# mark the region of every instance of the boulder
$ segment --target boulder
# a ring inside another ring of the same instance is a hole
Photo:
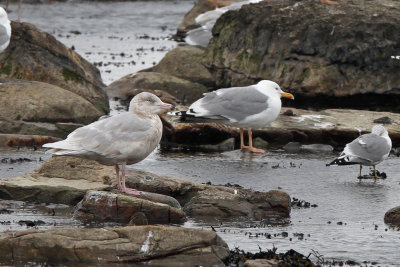
[[[198,217],[221,218],[229,218],[241,216],[258,220],[265,219],[271,216],[275,216],[288,217],[290,213],[290,196],[284,192],[273,190],[266,192],[260,192],[246,189],[207,185],[192,182],[180,179],[156,175],[141,171],[131,171],[127,173],[126,181],[128,186],[144,191],[149,192],[160,193],[171,196],[177,199],[183,207],[186,214],[194,218]]]
[[[57,86],[46,83],[34,81],[10,80],[2,81],[0,89],[0,119],[10,121],[42,122],[46,123],[65,122],[87,124],[98,119],[103,113],[96,108],[92,103],[77,94]]]
[[[400,226],[400,206],[397,206],[387,211],[384,216],[384,222],[388,224],[397,225],[395,226]]]
[[[196,265],[211,266],[222,264],[229,254],[228,246],[215,232],[206,230],[159,226],[132,226],[119,228],[81,229],[65,229],[10,231],[0,233],[0,263],[21,262],[49,262],[57,264],[76,263],[107,264],[143,262],[151,266],[192,266]]]
[[[18,200],[57,203],[75,205],[87,194],[87,201],[81,202],[82,209],[88,216],[111,219],[105,215],[98,214],[90,215],[96,213],[101,213],[101,205],[97,206],[93,204],[93,199],[102,199],[100,203],[115,203],[104,209],[114,209],[118,198],[130,203],[132,209],[127,212],[129,218],[118,219],[116,220],[128,222],[135,212],[143,212],[149,222],[157,221],[157,214],[149,215],[146,209],[151,206],[153,210],[158,207],[162,210],[161,215],[168,211],[172,219],[173,215],[180,220],[180,211],[172,213],[173,209],[179,210],[181,205],[192,217],[201,216],[211,216],[221,218],[227,218],[233,216],[243,216],[251,218],[264,218],[269,215],[288,217],[290,212],[290,197],[285,193],[279,191],[259,192],[251,190],[219,186],[205,185],[173,177],[161,176],[146,172],[128,169],[126,173],[126,183],[128,187],[135,188],[143,192],[142,196],[136,198],[121,196],[120,192],[115,190],[110,193],[98,193],[96,198],[92,197],[91,193],[86,193],[90,190],[99,191],[108,191],[116,189],[116,180],[113,167],[102,165],[94,161],[70,157],[53,157],[47,161],[37,170],[22,177],[4,178],[0,180],[0,198]],[[148,203],[139,209],[137,203]]]
[[[185,79],[195,83],[199,83],[208,87],[213,88],[215,84],[213,77],[208,69],[204,65],[202,62],[204,55],[204,48],[193,46],[186,45],[184,46],[180,46],[168,52],[160,62],[155,66],[151,69],[152,71],[170,75],[183,79]]]
[[[244,217],[257,220],[269,219],[272,216],[289,217],[290,211],[290,196],[286,193],[276,190],[272,190],[268,192],[260,192],[238,188],[236,189],[220,187],[212,187],[199,192],[184,206],[184,210],[188,216],[196,217],[223,218]]]
[[[0,78],[12,78],[35,81],[40,81],[55,85],[72,92],[82,97],[91,103],[102,114],[107,114],[109,111],[108,101],[101,78],[99,70],[72,50],[68,48],[58,41],[51,35],[41,31],[31,24],[12,22],[12,31],[11,40],[9,46],[0,56]]]
[[[126,100],[131,98],[138,92],[137,89],[144,90],[152,89],[153,90],[163,90],[174,96],[183,104],[189,104],[202,97],[203,93],[207,92],[207,88],[203,85],[169,75],[155,72],[139,72],[137,73],[128,75],[110,84],[107,88],[107,93],[110,97],[114,97]]]
[[[316,1],[284,1],[263,1],[257,4],[245,5],[240,10],[227,12],[219,18],[213,29],[213,36],[206,50],[204,61],[215,77],[217,88],[252,84],[261,79],[273,80],[295,95],[295,100],[290,105],[301,107],[332,107],[400,111],[399,83],[400,60],[396,56],[400,54],[400,37],[395,33],[400,32],[400,1],[348,1],[340,6],[322,5]]]
[[[184,221],[185,217],[183,212],[178,202],[171,197],[152,193],[142,192],[142,195],[137,197],[117,193],[91,190],[87,192],[84,198],[76,205],[74,212],[74,217],[78,219],[91,222],[95,220],[102,221],[109,221],[127,224],[129,223],[138,225],[144,220],[145,224],[159,224],[180,223]],[[141,216],[139,221],[138,216]],[[160,200],[156,202],[153,200]]]

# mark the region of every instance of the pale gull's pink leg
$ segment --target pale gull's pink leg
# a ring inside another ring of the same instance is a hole
[[[119,173],[119,167],[117,163],[115,166],[115,168],[117,179],[117,188],[122,191],[121,183]]]
[[[127,188],[125,184],[125,163],[123,163],[122,166],[122,171],[121,169],[122,176],[121,187],[122,187],[121,191],[128,194],[137,196],[141,195],[140,191],[137,190],[132,188]]]

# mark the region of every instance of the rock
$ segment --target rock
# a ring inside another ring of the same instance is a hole
[[[70,122],[74,123],[87,124],[98,119],[103,113],[98,110],[93,104],[84,98],[76,94],[57,86],[41,82],[16,80],[2,81],[0,89],[0,115],[3,120],[11,120],[18,121],[54,123],[57,122]]]
[[[284,150],[288,152],[293,153],[299,152],[301,148],[301,144],[298,142],[290,142],[288,143],[284,146],[283,147]]]
[[[395,32],[400,32],[400,2],[392,1],[388,4],[382,1],[374,0],[365,2],[349,1],[342,5],[336,6],[322,5],[316,1],[285,1],[263,1],[257,4],[246,5],[237,11],[227,12],[219,18],[213,29],[213,36],[206,50],[204,63],[214,74],[217,88],[253,84],[260,79],[269,79],[275,81],[288,91],[294,93],[296,100],[289,104],[298,107],[333,107],[400,111],[399,98],[399,75],[400,61],[392,56],[400,54],[400,40]]]
[[[324,146],[314,146],[314,150],[322,149],[326,151],[336,148],[341,148],[359,136],[358,128],[362,128],[362,134],[370,132],[374,124],[373,120],[385,116],[389,116],[395,122],[400,121],[400,115],[396,113],[368,111],[336,109],[328,109],[317,111],[290,108],[297,116],[287,116],[282,114],[289,108],[282,108],[281,115],[268,127],[259,130],[253,131],[253,136],[274,145],[284,145],[290,142],[299,142],[296,149],[300,150],[300,144],[324,144]],[[181,144],[197,145],[210,144],[215,144],[227,139],[234,137],[236,141],[236,148],[238,148],[239,140],[239,135],[237,129],[223,125],[208,123],[195,123],[179,122],[173,117],[166,118],[171,124],[172,130],[169,131],[170,135],[164,140],[169,147],[181,147]],[[389,132],[394,147],[400,146],[400,130],[395,123],[385,126]],[[312,148],[306,146],[302,148],[308,149]]]
[[[46,143],[49,143],[62,140],[49,136],[25,135],[5,134],[4,134],[0,134],[0,147],[27,147],[25,146],[37,148]]]
[[[263,149],[267,149],[269,145],[269,143],[263,139],[259,137],[257,137],[253,139],[253,143],[254,147],[260,148]]]
[[[173,145],[174,148],[178,148],[179,150],[192,151],[214,152],[219,152],[230,151],[235,149],[235,139],[233,138],[229,138],[217,144],[193,144],[195,145],[189,144],[177,144]],[[163,143],[163,147],[168,147],[168,144]]]
[[[184,46],[180,46],[168,52],[160,62],[155,66],[151,70],[155,72],[166,74],[190,81],[195,83],[199,83],[213,89],[215,82],[210,72],[204,65],[202,61],[204,56],[204,48],[193,46],[186,45]]]
[[[99,191],[88,191],[83,199],[75,208],[74,213],[74,217],[85,221],[109,221],[128,224],[133,220],[137,223],[139,222],[138,215],[140,220],[146,222],[146,224],[159,224],[180,223],[185,220],[184,214],[178,202],[171,197],[152,193],[143,192],[141,196],[135,197],[118,193]],[[164,203],[174,202],[172,206]],[[163,203],[159,199],[163,200]],[[153,197],[155,195],[159,196]]]
[[[5,78],[12,78],[35,81],[39,81],[55,85],[72,92],[82,97],[95,106],[99,113],[106,115],[109,111],[108,101],[104,89],[99,70],[72,50],[68,48],[58,41],[51,35],[41,31],[31,24],[12,22],[12,31],[11,40],[9,46],[0,56],[0,77]]]
[[[68,134],[77,128],[84,126],[83,124],[69,123],[64,123],[60,122],[58,123],[36,122],[28,122],[17,120],[19,121],[5,120],[0,120],[0,132],[7,133],[15,133],[7,135],[10,136],[15,135],[17,139],[21,135],[29,136],[33,135],[44,136],[51,136],[56,138],[60,138],[64,139]]]
[[[118,219],[128,223],[134,212],[144,212],[149,223],[157,221],[157,214],[149,215],[150,205],[154,208],[158,205],[160,209],[164,209],[163,214],[168,210],[171,221],[178,221],[182,219],[180,210],[180,206],[193,217],[200,216],[214,216],[220,218],[227,218],[231,216],[243,216],[261,219],[267,216],[289,216],[290,210],[290,198],[286,193],[278,191],[260,192],[244,189],[220,186],[205,185],[173,177],[161,176],[146,172],[129,169],[126,173],[126,186],[145,192],[141,197],[142,204],[152,202],[148,206],[135,210],[137,198],[126,200],[125,196],[120,197],[120,194],[106,193],[100,193],[99,199],[104,203],[107,199],[114,203],[114,196],[135,206],[128,210],[129,218]],[[22,177],[4,178],[0,180],[0,198],[7,199],[74,205],[80,201],[89,190],[99,191],[112,190],[117,187],[113,166],[104,166],[94,161],[70,157],[53,157],[47,161],[37,170]],[[87,203],[81,202],[82,210],[87,214],[101,213],[101,206],[92,205],[93,201],[90,196]],[[97,216],[100,218],[111,219],[105,215],[96,214],[91,217]],[[111,204],[109,210],[116,209]],[[165,204],[158,204],[153,202],[160,202]]]
[[[384,221],[385,223],[395,225],[400,226],[400,206],[396,206],[398,207],[395,207],[386,212],[384,216]]]
[[[376,119],[373,121],[374,123],[387,124],[392,124],[393,122],[394,121],[390,118],[386,116],[384,117],[383,117]]]
[[[278,265],[278,261],[274,260],[264,259],[256,259],[254,260],[246,260],[244,264],[244,267],[277,267]]]
[[[289,217],[290,211],[290,196],[286,193],[274,190],[267,192],[260,192],[243,189],[231,189],[220,188],[211,188],[201,191],[184,206],[184,210],[188,216],[216,218],[225,218],[242,216],[248,218],[259,220],[267,219],[272,216]]]
[[[227,244],[213,231],[175,227],[155,226],[131,226],[129,227],[113,228],[59,229],[43,230],[9,231],[0,233],[0,262],[48,262],[64,264],[68,263],[78,263],[107,264],[143,262],[151,266],[192,266],[197,264],[208,266],[223,264],[223,260],[229,256],[229,250]]]
[[[20,177],[2,178],[0,182],[0,198],[7,199],[45,203],[57,203],[71,205],[76,205],[84,196],[88,190],[103,190],[109,188],[115,181],[115,175],[111,167],[103,166],[92,161],[69,157],[54,157],[44,162],[39,169]]]
[[[228,139],[232,137],[236,138],[239,134],[237,129],[227,126],[223,124],[211,123],[186,123],[172,122],[173,132],[173,136],[170,136],[168,140],[162,140],[164,141],[175,143],[179,146],[193,147],[194,148],[200,149],[202,145],[215,145],[220,144]]]
[[[312,144],[308,145],[301,145],[300,149],[305,151],[314,152],[329,152],[333,151],[333,147],[331,145],[319,144]]]
[[[170,75],[154,72],[138,72],[138,73],[125,76],[118,80],[110,84],[107,88],[107,93],[110,97],[114,97],[122,99],[130,99],[137,92],[136,89],[146,90],[148,89],[165,91],[174,96],[183,104],[189,104],[202,97],[203,93],[207,92],[207,88],[203,85],[178,78]]]

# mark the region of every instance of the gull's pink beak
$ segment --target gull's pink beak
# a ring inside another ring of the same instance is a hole
[[[162,103],[164,104],[160,104],[159,107],[166,112],[171,111],[175,109],[175,106],[167,103]]]

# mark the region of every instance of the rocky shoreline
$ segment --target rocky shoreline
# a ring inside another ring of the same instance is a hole
[[[400,61],[392,56],[399,54],[400,41],[393,32],[399,31],[399,5],[392,1],[367,1],[362,5],[346,0],[339,7],[323,6],[315,2],[287,0],[264,2],[225,13],[214,27],[209,45],[205,48],[183,45],[171,50],[155,67],[125,76],[106,87],[102,81],[98,69],[71,49],[66,47],[52,36],[27,23],[12,23],[13,33],[10,45],[0,56],[0,126],[0,147],[28,147],[39,148],[42,144],[65,138],[71,131],[109,113],[109,98],[126,103],[136,94],[143,91],[153,92],[164,101],[183,108],[208,91],[223,87],[247,85],[266,78],[276,81],[295,95],[295,103],[284,102],[280,116],[270,127],[253,132],[258,147],[276,146],[284,149],[292,146],[310,149],[339,149],[362,133],[369,132],[374,124],[385,124],[396,150],[400,145],[400,122],[398,94]],[[38,169],[26,175],[0,179],[0,198],[42,203],[56,203],[75,206],[71,217],[84,222],[110,222],[120,226],[111,228],[53,229],[0,232],[0,264],[12,262],[18,264],[32,261],[106,264],[132,262],[155,266],[223,266],[233,264],[248,266],[278,266],[287,264],[295,258],[305,266],[315,266],[308,258],[291,250],[281,255],[271,251],[253,255],[229,250],[228,246],[215,231],[180,227],[188,218],[215,221],[236,218],[260,221],[276,218],[289,219],[292,204],[289,194],[279,190],[260,192],[235,186],[217,186],[192,182],[175,177],[161,176],[131,169],[127,174],[127,185],[143,192],[139,198],[124,195],[116,191],[113,168],[90,161],[73,158],[51,158]],[[238,130],[231,127],[209,123],[192,124],[178,121],[173,116],[163,116],[164,132],[161,144],[166,149],[213,151],[233,150],[238,148]],[[180,32],[195,28],[194,17],[201,13],[214,8],[228,5],[231,1],[206,1],[200,0],[180,25]],[[385,223],[399,226],[399,206],[386,212]]]

